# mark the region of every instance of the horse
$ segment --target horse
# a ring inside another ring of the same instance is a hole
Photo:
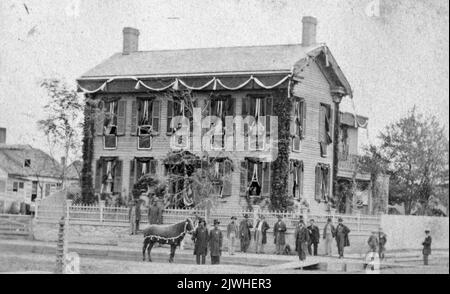
[[[176,248],[184,238],[187,233],[191,233],[194,228],[193,223],[188,217],[186,220],[175,224],[169,225],[151,225],[147,227],[143,230],[144,237],[143,248],[143,261],[145,261],[145,253],[148,249],[148,261],[151,262],[151,250],[155,243],[164,244],[170,244],[171,248],[169,262],[172,263],[174,258]]]

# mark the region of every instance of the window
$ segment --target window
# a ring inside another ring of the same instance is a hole
[[[191,122],[192,114],[190,108],[185,105],[185,101],[183,99],[175,98],[172,100],[168,100],[167,111],[167,131],[168,135],[172,135],[176,130],[180,128],[180,126],[179,122],[172,122],[172,118],[173,118],[177,116],[187,117],[190,123],[190,128],[192,132],[193,125]]]
[[[322,157],[326,157],[328,152],[327,153],[328,145],[332,143],[332,136],[331,131],[332,127],[331,116],[331,109],[330,105],[322,104],[320,104],[319,117],[319,136],[320,152]]]
[[[306,101],[302,98],[295,97],[293,101],[292,117],[291,122],[291,128],[292,144],[291,149],[295,152],[300,152],[301,148],[301,140],[305,139],[306,129]]]
[[[95,119],[95,123],[96,135],[105,137],[104,142],[104,149],[115,149],[117,145],[117,139],[114,137],[120,136],[125,134],[126,114],[126,101],[119,98],[105,98],[100,101],[96,110]]]
[[[19,182],[19,189],[24,189],[24,182]]]
[[[121,193],[122,169],[122,161],[114,157],[105,157],[98,159],[96,165],[95,184],[95,188],[96,192],[101,193]]]
[[[24,162],[24,167],[31,167],[31,159],[25,159]]]
[[[19,187],[19,183],[17,182],[13,182],[13,192],[18,192]]]
[[[138,149],[141,150],[148,150],[152,148],[152,127],[150,126],[140,126],[138,130]]]
[[[31,200],[33,203],[36,199],[38,195],[38,183],[37,181],[33,181],[32,184],[31,196]]]
[[[230,160],[222,158],[215,158],[211,160],[210,171],[213,177],[213,195],[217,195],[221,198],[231,196],[231,191],[232,183],[231,179],[232,173],[232,164]]]
[[[319,202],[323,201],[328,202],[328,201],[330,197],[330,165],[328,164],[324,164],[320,163],[316,165],[315,174],[315,200]]]
[[[299,200],[302,198],[303,194],[303,190],[304,180],[303,181],[304,171],[303,162],[301,161],[295,160],[291,160],[290,163],[289,184],[289,194],[293,196],[295,198]]]
[[[263,162],[256,158],[247,158],[245,161],[241,162],[241,181],[240,179],[241,188],[240,186],[241,195],[250,196],[270,196],[271,178],[271,166],[270,162]]]
[[[226,117],[229,116],[234,117],[235,113],[235,100],[229,95],[220,95],[218,96],[213,96],[209,103],[209,115],[213,117],[217,117],[219,119],[211,121],[211,145],[212,149],[216,150],[220,150],[225,148],[225,139],[227,127]],[[231,124],[231,130],[233,127]]]
[[[265,146],[266,136],[270,135],[270,121],[273,109],[272,97],[249,95],[248,97],[243,99],[242,111],[242,115],[244,118],[244,134],[248,136],[249,140],[248,142],[249,150],[264,150]]]
[[[160,132],[160,106],[161,102],[153,98],[138,98],[137,102],[138,120],[138,127],[149,127],[152,132]]]

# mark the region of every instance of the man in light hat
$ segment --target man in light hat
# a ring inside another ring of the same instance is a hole
[[[255,227],[255,234],[254,238],[255,242],[255,247],[256,245],[255,251],[257,254],[260,253],[264,253],[264,246],[267,242],[267,237],[266,233],[267,231],[270,227],[265,220],[265,219],[264,215],[260,215]]]
[[[211,264],[218,264],[220,263],[220,259],[222,248],[222,243],[223,239],[221,229],[220,231],[219,226],[220,222],[216,219],[214,221],[214,228],[210,231],[209,236],[209,242],[211,258]]]
[[[338,221],[338,225],[336,227],[336,239],[339,256],[340,259],[344,257],[344,247],[346,247],[350,246],[350,244],[348,234],[350,233],[350,229],[346,226],[343,223],[343,219],[339,217]]]
[[[274,236],[276,247],[276,254],[278,255],[283,254],[284,250],[285,242],[285,233],[287,229],[286,225],[283,221],[282,219],[282,215],[278,215],[278,220],[276,224],[275,222],[274,229]]]
[[[231,217],[231,222],[228,224],[227,229],[228,249],[228,251],[230,255],[234,255],[235,248],[235,240],[239,233],[239,229],[237,224],[236,223],[237,218],[234,216]]]
[[[428,259],[430,254],[431,256],[431,247],[432,239],[430,235],[430,231],[431,230],[427,229],[425,231],[426,236],[424,241],[422,242],[423,248],[423,257],[424,265],[428,265]]]

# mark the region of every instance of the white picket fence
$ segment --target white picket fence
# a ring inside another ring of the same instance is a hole
[[[244,215],[248,215],[249,219],[256,219],[257,215],[263,215],[268,223],[272,228],[276,221],[278,215],[282,215],[284,221],[289,228],[293,228],[297,225],[301,215],[306,222],[313,219],[319,227],[323,227],[329,217],[335,225],[340,217],[343,219],[345,224],[354,232],[362,232],[367,233],[371,231],[377,230],[380,225],[380,217],[376,216],[356,215],[322,214],[301,214],[292,212],[262,211],[259,212],[246,210],[228,210],[220,209],[211,211],[209,215],[202,209],[163,209],[163,224],[169,224],[176,223],[184,220],[189,217],[191,218],[197,215],[207,219],[208,223],[212,224],[214,220],[218,219],[223,226],[229,223],[232,216],[236,216],[239,221],[243,219]],[[119,207],[96,205],[75,205],[69,202],[64,206],[60,206],[37,203],[35,219],[40,222],[54,222],[58,220],[63,216],[69,220],[69,223],[76,224],[98,225],[119,226],[129,226],[129,209],[126,207]],[[144,225],[148,223],[148,209],[141,209],[141,223]]]

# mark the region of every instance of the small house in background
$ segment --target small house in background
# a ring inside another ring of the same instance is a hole
[[[0,213],[30,213],[33,209],[33,205],[36,200],[45,198],[61,187],[61,165],[49,155],[41,150],[34,148],[29,145],[9,145],[5,144],[6,140],[3,140],[0,144]]]

